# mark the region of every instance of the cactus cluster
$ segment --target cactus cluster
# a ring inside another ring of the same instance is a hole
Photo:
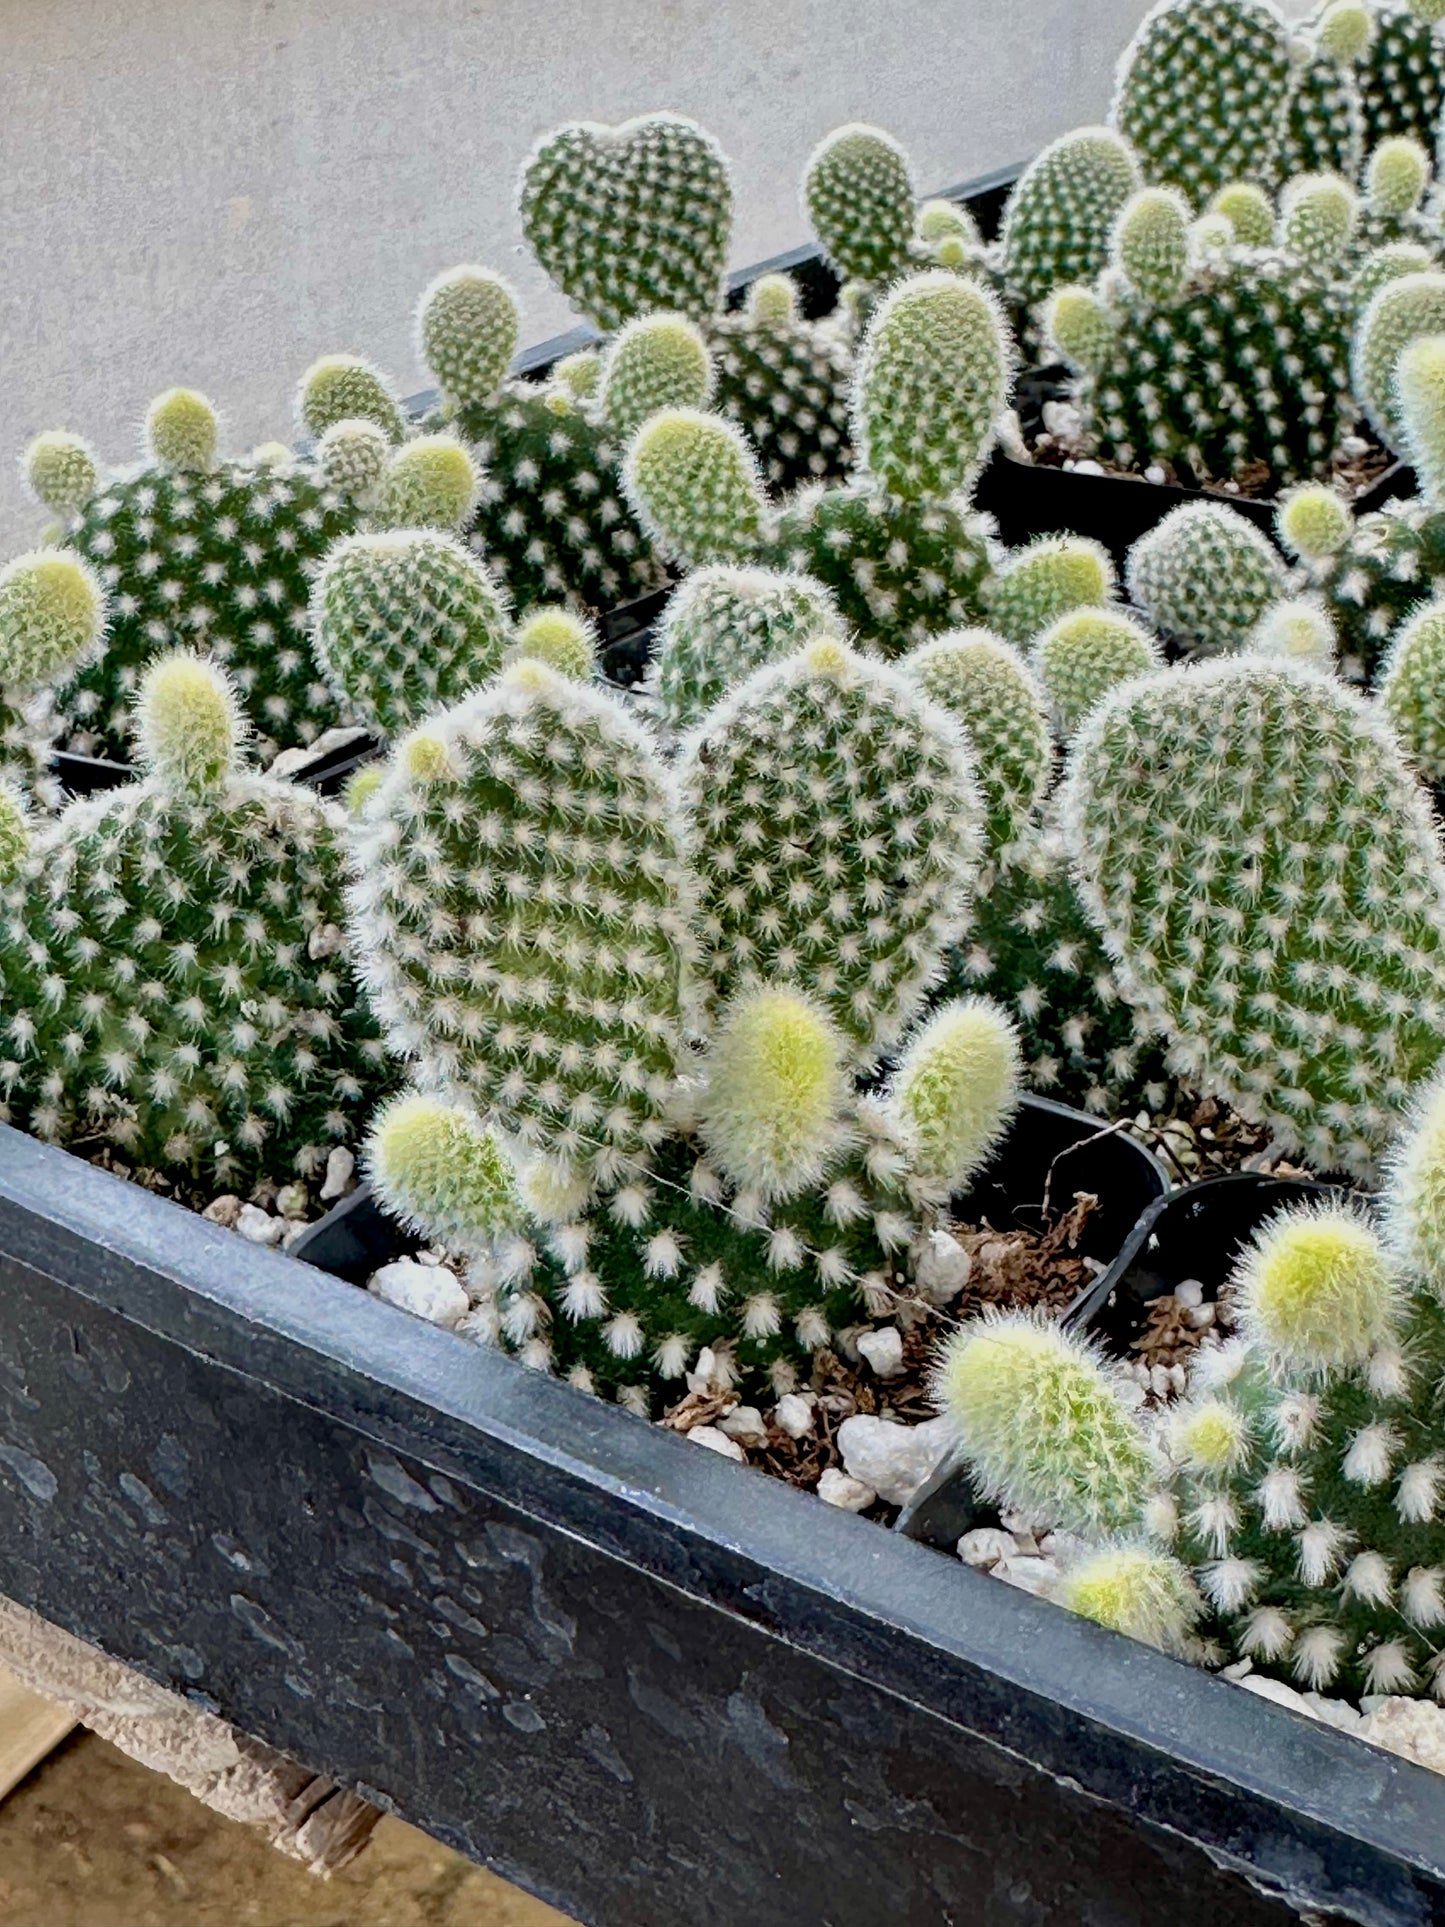
[[[881,288],[908,270],[913,260],[916,196],[908,158],[897,142],[880,128],[854,123],[835,128],[812,153],[805,167],[802,190],[804,211],[829,260],[844,280]]]
[[[1317,1693],[1445,1695],[1439,1633],[1445,1622],[1445,1529],[1439,1384],[1445,1369],[1445,1086],[1437,1081],[1421,1093],[1391,1161],[1379,1224],[1355,1204],[1320,1203],[1285,1209],[1257,1233],[1229,1284],[1241,1335],[1212,1355],[1184,1403],[1152,1438],[1124,1406],[1111,1368],[1085,1344],[1017,1313],[974,1322],[954,1339],[937,1375],[939,1400],[953,1414],[978,1483],[1005,1504],[1073,1529],[1091,1544],[1060,1586],[1062,1602],[1116,1629],[1194,1658],[1249,1660],[1256,1669]]]
[[[670,597],[659,626],[654,664],[661,719],[668,730],[681,733],[700,721],[728,690],[758,668],[787,655],[821,633],[841,634],[842,625],[828,590],[806,577],[781,571],[716,564],[697,568]]]
[[[1015,1100],[1017,1046],[1006,1018],[975,998],[945,1008],[904,1038],[964,921],[977,858],[978,801],[962,731],[902,676],[824,635],[748,677],[684,744],[676,781],[619,700],[525,661],[403,739],[357,819],[352,918],[370,993],[392,1044],[428,1096],[382,1116],[372,1137],[371,1168],[383,1199],[469,1257],[492,1335],[526,1360],[643,1410],[707,1348],[739,1380],[787,1390],[818,1347],[910,1290],[913,1260],[945,1200],[987,1153]],[[855,1085],[902,1045],[889,1086],[867,1097]],[[500,1183],[494,1151],[504,1142],[516,1179]],[[700,1026],[706,1045],[699,1059],[686,1044]]]
[[[848,473],[853,457],[848,409],[853,357],[836,329],[801,316],[796,286],[786,275],[765,275],[750,285],[740,310],[717,317],[708,335],[717,366],[716,409],[746,433],[756,450],[766,480],[780,495],[803,485],[835,479]]]
[[[20,859],[0,928],[0,978],[6,985],[3,1080],[7,1115],[48,1139],[108,1145],[125,1164],[170,1178],[240,1188],[265,1175],[318,1172],[331,1146],[350,1135],[387,1080],[381,1046],[351,979],[343,938],[345,861],[340,814],[308,790],[248,770],[240,753],[245,724],[239,692],[219,668],[181,652],[157,658],[144,672],[137,699],[136,746],[143,774],[129,785],[68,807]]]
[[[1188,203],[1176,189],[1144,188],[1125,205],[1115,229],[1109,268],[1094,285],[1059,288],[1046,314],[1047,335],[1076,376],[1074,399],[1084,415],[1086,439],[1093,450],[1125,468],[1163,462],[1194,483],[1231,481],[1262,462],[1277,482],[1286,483],[1319,474],[1356,418],[1348,365],[1353,302],[1348,272],[1355,207],[1353,191],[1338,177],[1316,175],[1288,184],[1276,235],[1270,245],[1246,244],[1240,236],[1200,251],[1194,244]],[[1219,208],[1250,231],[1256,197],[1239,189],[1220,197]]]
[[[72,677],[57,697],[63,736],[75,750],[124,762],[129,752],[131,703],[146,666],[154,657],[181,646],[204,650],[228,669],[242,698],[260,756],[309,742],[343,717],[317,672],[306,640],[310,575],[333,542],[356,526],[357,504],[307,461],[221,460],[214,411],[194,391],[174,390],[158,398],[147,413],[145,465],[104,480],[93,457],[73,437],[41,436],[27,451],[24,464],[32,491],[62,519],[63,540],[94,571],[106,594],[109,616],[105,646]]]
[[[664,576],[619,490],[616,471],[625,437],[596,403],[605,375],[599,362],[587,397],[572,396],[561,383],[544,384],[506,378],[519,330],[517,303],[508,283],[486,268],[465,265],[440,276],[424,291],[417,310],[418,353],[439,387],[440,407],[431,425],[452,425],[474,452],[481,474],[479,496],[465,537],[503,584],[517,613],[564,599],[597,614],[659,588]],[[643,392],[671,399],[707,394],[710,384],[705,352],[685,324],[660,329],[643,324],[643,334],[615,345],[611,371],[613,404],[631,417]]]

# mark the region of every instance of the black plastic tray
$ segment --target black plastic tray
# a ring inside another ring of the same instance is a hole
[[[1017,1927],[1297,1926],[1301,1919],[1410,1927],[1445,1918],[1445,1785],[1439,1777],[1241,1692],[490,1353],[20,1134],[0,1128],[0,1591],[485,1862],[591,1927],[878,1927]]]

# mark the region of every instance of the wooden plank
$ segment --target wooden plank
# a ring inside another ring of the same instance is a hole
[[[0,1667],[0,1800],[4,1799],[34,1767],[44,1760],[77,1723],[72,1714],[20,1684],[9,1672]]]

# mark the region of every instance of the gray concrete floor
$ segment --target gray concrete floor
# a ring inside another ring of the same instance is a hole
[[[0,124],[4,259],[0,298],[6,405],[0,413],[0,556],[30,541],[38,524],[11,462],[32,433],[58,425],[84,433],[112,463],[135,458],[141,416],[151,395],[178,381],[203,388],[221,409],[231,450],[289,432],[293,384],[315,354],[344,348],[371,355],[408,388],[421,383],[409,336],[413,299],[436,271],[472,259],[512,275],[525,303],[524,341],[558,332],[570,316],[523,248],[514,210],[515,176],[533,140],[565,119],[614,120],[664,106],[697,116],[725,146],[736,174],[735,265],[804,239],[796,185],[811,144],[837,123],[860,117],[888,127],[910,150],[923,189],[1029,156],[1049,136],[1105,112],[1113,62],[1145,8],[1141,0],[595,0],[589,6],[486,0],[5,0],[5,110]]]

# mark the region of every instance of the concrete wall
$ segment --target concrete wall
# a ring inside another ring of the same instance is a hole
[[[409,338],[412,301],[434,272],[471,258],[511,274],[524,299],[526,341],[558,331],[570,318],[523,248],[512,205],[516,171],[534,139],[565,118],[617,119],[662,106],[697,116],[732,158],[736,186],[735,265],[805,239],[796,193],[801,163],[819,136],[848,118],[876,120],[906,143],[925,189],[1031,155],[1047,137],[1105,112],[1113,62],[1144,9],[1144,0],[599,0],[587,6],[479,0],[5,0],[6,89],[0,136],[4,250],[0,311],[6,405],[0,413],[0,555],[29,541],[37,523],[10,460],[40,427],[71,426],[113,461],[134,459],[142,410],[153,393],[177,381],[201,387],[222,408],[230,448],[288,433],[293,382],[316,353],[343,348],[370,354],[408,387],[421,385]]]

